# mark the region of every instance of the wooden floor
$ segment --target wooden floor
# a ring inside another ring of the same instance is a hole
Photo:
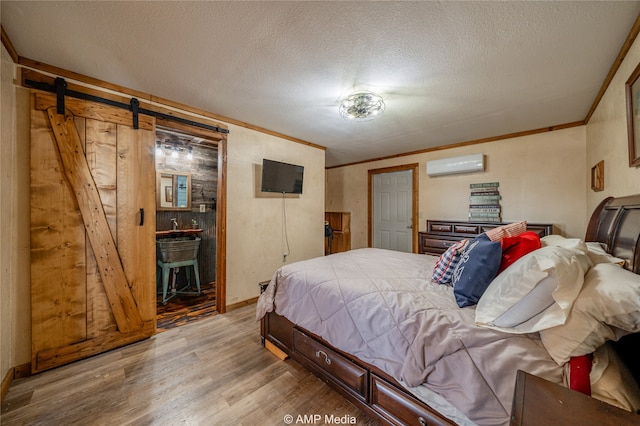
[[[324,383],[293,361],[281,361],[260,345],[259,323],[255,321],[255,305],[250,305],[221,315],[217,315],[160,333],[147,340],[13,382],[2,405],[1,425],[226,425],[285,425],[285,415],[292,415],[293,424],[302,424],[303,416],[320,415],[322,420],[310,424],[325,425],[325,416],[351,416],[358,425],[375,425],[372,421]]]
[[[215,283],[202,284],[200,295],[184,294],[178,294],[163,304],[161,294],[157,299],[157,304],[156,308],[157,316],[157,331],[160,332],[196,321],[217,314],[216,301],[216,290]]]

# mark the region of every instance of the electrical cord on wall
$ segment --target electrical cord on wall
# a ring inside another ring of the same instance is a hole
[[[283,221],[283,235],[286,246],[286,253],[283,253],[283,262],[286,262],[287,258],[290,254],[290,251],[287,231],[286,210],[285,201],[286,197],[284,192],[282,193],[283,199],[282,197],[283,203],[282,201]]]

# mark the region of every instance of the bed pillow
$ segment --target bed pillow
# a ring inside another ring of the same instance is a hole
[[[587,246],[584,241],[578,238],[567,238],[563,236],[555,234],[551,234],[553,235],[548,235],[541,238],[541,247],[550,246],[555,246],[564,248],[570,250],[574,251],[578,251],[588,256],[588,250]]]
[[[440,284],[451,284],[453,273],[469,240],[465,239],[454,244],[447,249],[437,260],[432,275],[432,282]]]
[[[519,235],[526,231],[526,221],[521,221],[501,226],[487,231],[485,233],[491,241],[500,241],[506,237],[511,237]]]
[[[454,271],[452,283],[454,288],[454,293],[458,307],[463,307],[475,305],[491,282],[497,274],[501,263],[501,244],[490,240],[487,235],[483,233],[470,241],[463,253]]]
[[[637,412],[640,408],[640,388],[633,378],[631,373],[610,344],[606,343],[595,351],[590,375],[591,387],[591,395],[595,398],[628,411]]]
[[[567,362],[573,356],[585,355],[593,352],[608,340],[616,340],[626,334],[640,331],[640,275],[635,274],[612,263],[601,263],[592,267],[586,275],[583,288],[573,306],[565,324],[540,331],[540,337],[545,347],[554,360],[561,365]]]
[[[492,282],[478,303],[476,310],[476,324],[511,333],[526,333],[538,331],[565,323],[574,302],[577,298],[583,285],[585,273],[591,264],[585,254],[573,252],[565,248],[548,246],[531,252],[519,259]]]
[[[603,263],[611,263],[616,264],[620,266],[625,266],[625,260],[614,256],[606,252],[603,246],[598,242],[585,242],[586,246],[588,250],[588,254],[591,260],[594,264]]]
[[[506,237],[501,241],[502,253],[502,259],[499,274],[503,271],[517,260],[526,254],[531,252],[541,247],[540,237],[535,231],[527,231],[517,236],[511,237]]]

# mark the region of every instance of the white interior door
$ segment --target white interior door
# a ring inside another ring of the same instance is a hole
[[[372,243],[373,247],[406,252],[412,252],[412,238],[413,234],[412,227],[412,170],[407,170],[377,174],[373,175],[372,220],[373,225],[372,233],[373,239]]]

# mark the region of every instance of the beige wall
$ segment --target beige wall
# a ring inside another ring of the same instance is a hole
[[[11,241],[11,233],[12,217],[10,204],[2,201],[8,196],[11,201],[13,167],[12,162],[13,142],[13,110],[15,102],[15,94],[12,86],[13,68],[11,59],[6,60],[8,54],[2,46],[2,61],[0,73],[0,126],[1,130],[0,135],[1,140],[0,151],[0,241]],[[0,250],[0,381],[4,378],[6,373],[12,366],[12,332],[11,328],[12,318],[10,313],[11,309],[12,292],[11,283],[12,263],[9,255],[14,244],[1,244]]]
[[[3,45],[0,87],[1,100],[0,211],[0,239],[3,243],[0,248],[0,378],[4,378],[10,368],[30,361],[30,283],[29,230],[29,158],[28,133],[28,118],[16,111],[28,108],[28,91],[13,86],[15,66]]]
[[[585,127],[581,126],[568,129],[469,146],[407,156],[327,170],[326,206],[329,211],[351,211],[352,248],[366,247],[368,239],[367,220],[368,211],[367,200],[368,170],[404,164],[419,163],[419,230],[425,230],[427,219],[468,220],[469,183],[496,181],[500,182],[502,217],[504,221],[525,220],[538,223],[554,223],[555,232],[574,237],[584,235],[586,201],[585,196],[586,174]],[[472,153],[484,153],[487,169],[482,173],[430,177],[426,175],[426,161],[457,156]]]
[[[227,238],[227,305],[249,299],[259,294],[258,282],[270,279],[275,269],[284,264],[282,255],[290,251],[286,263],[323,255],[324,249],[323,231],[324,215],[324,181],[325,151],[295,143],[237,126],[229,125],[228,157]],[[282,194],[260,193],[261,167],[263,158],[304,166],[303,195],[287,195],[283,202]],[[283,207],[286,214],[286,236],[288,240],[288,250],[284,230]]]
[[[587,211],[591,212],[601,200],[608,196],[619,196],[636,194],[640,193],[640,168],[629,168],[628,163],[628,140],[625,89],[625,83],[635,68],[640,62],[640,39],[637,38],[625,58],[600,102],[598,107],[587,125],[587,167],[589,171],[599,161],[604,160],[604,192],[593,192],[590,188],[590,180],[587,184]]]

